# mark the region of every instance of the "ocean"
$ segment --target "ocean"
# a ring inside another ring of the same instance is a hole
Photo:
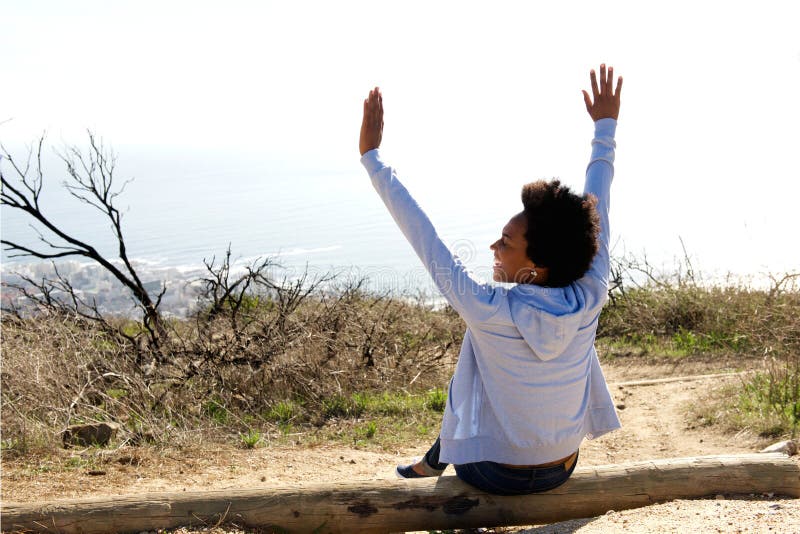
[[[138,163],[127,170],[134,176],[114,202],[121,211],[127,253],[146,279],[190,280],[203,274],[204,262],[216,261],[217,266],[230,246],[234,263],[241,267],[269,257],[280,268],[271,269],[275,276],[292,279],[307,273],[311,278],[336,273],[339,277],[366,278],[369,289],[417,294],[433,292],[433,285],[410,247],[392,221],[360,165],[326,171],[239,162],[210,162],[200,157],[139,157],[132,155]],[[64,188],[60,161],[48,159],[41,202],[44,213],[60,228],[101,251],[107,257],[116,257],[117,243],[107,218],[95,208],[69,195]],[[483,213],[481,217],[470,216],[444,203],[428,212],[441,223],[443,239],[485,280],[491,276],[492,257],[488,247],[512,213]],[[38,238],[37,229],[50,241],[53,237],[19,211],[3,206],[0,212],[3,239],[41,250],[48,249]],[[38,278],[48,271],[48,261],[16,256],[3,249],[3,280],[15,280],[14,271]],[[92,275],[79,277],[87,283],[108,277],[81,257],[58,260],[64,272],[75,274],[83,268]],[[7,179],[12,178],[8,163],[2,168]],[[117,185],[125,183],[120,175]]]
[[[300,161],[261,161],[251,156],[218,156],[186,151],[180,153],[132,148],[121,150],[125,164],[118,163],[116,185],[125,187],[116,201],[123,214],[123,228],[128,254],[151,280],[198,277],[204,261],[221,260],[229,246],[234,260],[240,267],[268,257],[281,266],[276,275],[291,278],[307,273],[314,277],[329,273],[366,278],[371,289],[410,293],[434,291],[414,252],[396,227],[357,161],[332,165],[327,169]],[[479,279],[491,280],[492,254],[488,245],[497,239],[504,224],[521,208],[516,191],[509,188],[487,201],[487,192],[467,187],[452,195],[439,185],[411,179],[407,184],[444,239]],[[116,256],[116,242],[109,223],[99,211],[67,194],[63,186],[63,162],[49,156],[44,162],[45,178],[41,202],[44,211],[59,228],[90,244],[109,257]],[[642,252],[654,266],[669,270],[683,259],[683,250],[676,234],[669,247],[661,240],[648,240],[640,236],[641,225],[626,219],[637,218],[620,203],[612,203],[612,224],[621,231],[613,231],[614,255]],[[25,215],[4,205],[0,211],[3,239],[46,249]],[[730,270],[724,257],[714,258],[713,247],[703,247],[708,254],[700,262],[689,238],[689,252],[696,261],[694,267],[710,278],[752,282],[760,273]],[[14,271],[42,274],[43,262],[2,252],[2,269],[5,282]],[[14,179],[7,161],[2,168],[7,179]],[[78,257],[70,265],[71,272],[83,264]],[[776,264],[777,271],[791,265]]]

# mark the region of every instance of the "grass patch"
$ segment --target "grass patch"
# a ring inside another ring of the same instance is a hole
[[[243,447],[249,449],[255,448],[262,440],[263,436],[260,432],[251,429],[244,433],[239,433],[240,442]]]
[[[302,408],[292,400],[278,401],[269,411],[266,416],[266,419],[283,424],[287,424],[294,419],[300,414]]]
[[[337,418],[358,418],[364,416],[375,416],[406,417],[417,412],[428,410],[441,413],[445,408],[447,396],[446,391],[440,388],[433,388],[427,392],[414,394],[406,392],[358,392],[346,397],[342,395],[336,395],[322,400],[322,413],[326,419]]]
[[[425,404],[426,408],[435,412],[444,412],[447,401],[447,391],[441,388],[432,388],[426,395]]]
[[[364,410],[363,402],[359,394],[355,394],[349,397],[341,395],[337,395],[327,398],[322,401],[322,410],[323,416],[327,419],[341,417],[358,417]]]
[[[299,446],[315,446],[322,443],[361,448],[369,450],[395,452],[399,448],[403,448],[422,443],[427,444],[431,443],[437,438],[442,418],[431,411],[426,410],[418,413],[401,416],[375,416],[359,419],[330,420],[320,427],[292,436],[292,444]]]
[[[441,414],[447,399],[445,390],[437,388],[417,393],[399,392],[359,392],[348,397],[336,396],[323,401],[326,417],[314,425],[314,410],[308,402],[301,413],[296,414],[297,424],[284,423],[278,424],[279,442],[313,446],[322,443],[338,443],[342,445],[379,450],[395,451],[399,447],[405,447],[413,443],[432,441],[437,437],[441,421]]]
[[[742,423],[754,429],[760,436],[773,438],[783,436],[796,436],[800,423],[800,382],[797,376],[792,376],[785,374],[778,376],[766,372],[757,374],[747,381],[739,392],[737,400],[737,407],[742,419]]]
[[[800,394],[796,384],[788,384],[784,381],[775,379],[765,372],[760,372],[742,379],[741,383],[733,383],[714,388],[703,398],[691,405],[690,410],[691,421],[689,428],[716,426],[724,431],[732,433],[745,431],[762,438],[774,440],[797,437],[800,426],[798,395]]]
[[[376,421],[369,421],[362,425],[357,426],[355,429],[356,444],[359,444],[366,440],[370,440],[375,437],[378,427]]]

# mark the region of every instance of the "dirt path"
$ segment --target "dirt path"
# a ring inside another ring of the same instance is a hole
[[[231,448],[197,451],[153,451],[148,449],[128,448],[109,452],[108,460],[98,467],[89,465],[69,471],[53,469],[44,463],[33,469],[4,461],[2,476],[2,496],[4,501],[29,501],[156,491],[194,490],[289,485],[293,483],[347,478],[374,479],[394,479],[394,465],[425,452],[428,444],[419,443],[394,453],[359,450],[336,445],[311,448],[271,447],[249,450]],[[687,405],[701,401],[709,391],[739,377],[720,378],[620,387],[616,383],[633,380],[727,371],[718,365],[684,363],[679,368],[668,365],[630,365],[608,364],[604,367],[623,425],[622,429],[592,441],[585,441],[581,449],[581,465],[598,465],[660,458],[757,451],[768,443],[745,434],[735,437],[698,425],[687,416]],[[712,500],[679,501],[633,510],[609,513],[601,517],[542,526],[501,530],[505,532],[543,533],[568,532],[592,533],[624,530],[628,532],[684,532],[688,530],[708,532],[800,532],[800,501],[755,496],[745,499],[719,498]],[[213,532],[236,532],[230,529]]]

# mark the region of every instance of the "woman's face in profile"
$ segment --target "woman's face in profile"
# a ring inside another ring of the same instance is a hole
[[[533,281],[532,271],[535,267],[534,263],[529,259],[526,252],[528,244],[525,235],[527,228],[527,221],[523,213],[519,213],[510,219],[503,229],[500,239],[490,245],[490,249],[494,252],[493,279],[497,282],[510,283],[529,283]]]

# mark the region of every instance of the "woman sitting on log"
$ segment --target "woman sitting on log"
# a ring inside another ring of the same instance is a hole
[[[609,273],[609,206],[615,146],[614,136],[620,106],[621,76],[613,86],[613,69],[600,65],[599,84],[594,70],[590,74],[592,95],[583,90],[586,109],[594,122],[595,132],[582,196],[576,194],[557,180],[532,182],[522,188],[523,211],[513,216],[503,228],[501,237],[489,247],[494,253],[493,279],[513,286],[498,286],[477,282],[440,239],[430,221],[398,179],[396,172],[382,161],[379,151],[383,127],[382,95],[376,87],[365,100],[360,139],[361,160],[384,203],[432,277],[440,292],[465,321],[467,328],[449,391],[440,436],[424,457],[415,463],[397,467],[397,474],[404,478],[439,476],[451,462],[459,478],[480,489],[495,494],[524,494],[552,489],[565,482],[574,470],[583,437],[594,438],[621,427],[593,345],[600,311],[606,301]]]

